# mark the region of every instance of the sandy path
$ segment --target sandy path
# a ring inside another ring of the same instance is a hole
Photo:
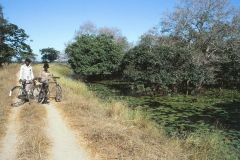
[[[16,158],[17,149],[18,145],[18,131],[19,127],[18,122],[18,114],[20,110],[20,108],[18,107],[13,107],[9,116],[9,121],[8,128],[6,134],[6,135],[3,140],[2,143],[0,154],[0,160],[15,160]]]
[[[47,134],[52,141],[53,146],[52,147],[51,151],[52,155],[51,156],[51,160],[67,160],[65,159],[74,160],[84,160],[88,159],[87,157],[78,144],[74,133],[70,130],[68,128],[64,122],[60,114],[53,104],[55,102],[50,102],[50,104],[45,104],[46,109],[48,114],[47,113],[48,128],[46,129],[47,133]]]
[[[12,160],[16,159],[17,150],[18,144],[18,133],[19,127],[18,115],[21,107],[12,107],[11,112],[9,116],[7,128],[6,135],[3,139],[1,146],[0,155],[0,160]],[[16,77],[20,76],[19,75],[19,71],[16,75]],[[16,85],[18,85],[17,81],[16,81]],[[17,80],[19,78],[15,79]]]
[[[45,107],[47,111],[47,126],[46,130],[47,134],[52,141],[52,147],[50,153],[51,153],[50,158],[52,160],[85,160],[89,159],[87,156],[80,147],[75,136],[74,132],[69,129],[64,122],[60,114],[57,109],[54,105],[55,104],[53,101],[49,103],[51,104],[44,104]],[[18,140],[19,126],[18,115],[22,106],[18,106],[20,107],[13,107],[9,116],[8,127],[7,132],[6,130],[6,135],[3,139],[1,146],[0,155],[0,160],[17,160],[16,156],[18,147]],[[19,72],[15,75],[18,77]]]

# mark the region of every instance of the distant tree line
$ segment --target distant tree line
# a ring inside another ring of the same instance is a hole
[[[154,92],[158,93],[164,89],[173,92],[179,92],[185,90],[187,94],[190,88],[197,92],[204,86],[218,86],[231,88],[240,86],[240,65],[239,61],[240,51],[240,10],[230,5],[229,0],[209,0],[205,1],[197,0],[182,0],[176,6],[174,11],[164,14],[162,19],[158,26],[154,27],[146,33],[142,35],[138,43],[134,45],[128,42],[126,38],[120,34],[120,31],[114,28],[103,28],[97,29],[94,24],[88,22],[81,26],[79,30],[76,34],[74,40],[67,45],[65,52],[68,56],[72,68],[75,73],[91,80],[99,80],[118,76],[122,80],[139,84],[144,84],[145,87],[151,88]]]

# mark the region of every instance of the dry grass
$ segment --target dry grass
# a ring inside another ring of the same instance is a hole
[[[16,73],[16,65],[10,65],[12,66],[3,67],[5,68],[0,68],[0,91],[1,89],[0,96],[1,97],[0,104],[0,142],[5,135],[5,134],[7,127],[9,114],[11,110],[9,95],[9,92],[15,82],[16,81],[15,76],[8,76],[13,74],[11,73]]]
[[[17,155],[18,159],[47,159],[48,155],[49,155],[48,150],[50,147],[50,141],[47,136],[45,131],[46,123],[46,109],[41,105],[36,104],[32,105],[25,104],[20,111],[19,118],[20,119],[19,142],[18,152]]]
[[[151,159],[149,160],[158,159],[168,160],[181,159],[188,159],[188,155],[184,153],[181,147],[181,143],[172,140],[166,137],[163,131],[159,131],[154,123],[149,120],[147,116],[142,113],[140,108],[134,111],[130,110],[127,106],[120,102],[114,102],[103,104],[92,94],[88,91],[86,86],[82,83],[73,81],[62,76],[59,82],[64,91],[65,98],[63,102],[58,105],[63,117],[68,121],[73,130],[77,131],[79,134],[79,141],[84,145],[86,150],[90,149],[90,153],[93,159]],[[55,72],[59,69],[55,65]],[[53,73],[57,75],[57,72]]]
[[[47,136],[45,131],[46,123],[46,115],[47,113],[45,107],[42,105],[37,104],[33,104],[29,105],[28,103],[25,103],[22,107],[19,114],[20,125],[19,134],[19,144],[18,151],[17,155],[18,159],[46,159],[49,155],[48,151],[51,146],[50,141]],[[39,70],[38,68],[33,67],[33,72],[34,70],[35,77],[38,76]]]

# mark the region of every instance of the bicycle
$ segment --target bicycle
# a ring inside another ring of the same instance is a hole
[[[34,99],[34,95],[29,92],[30,90],[27,92],[25,88],[26,84],[30,84],[34,83],[34,87],[35,86],[35,82],[33,81],[32,80],[27,83],[27,82],[24,78],[24,81],[23,79],[20,86],[16,86],[11,89],[9,94],[11,106],[16,107],[21,105],[24,104],[25,101],[29,100],[29,104],[30,104],[32,99]]]
[[[47,100],[47,96],[45,95],[49,95],[49,90],[47,86],[47,84],[48,83],[45,82],[41,83],[42,84],[36,86],[36,90],[40,90],[38,91],[38,95],[36,96],[37,98],[37,102],[41,104],[46,100]]]
[[[55,85],[49,93],[51,94],[53,91],[54,89],[55,91],[55,95],[56,93],[55,100],[57,102],[61,102],[63,98],[63,95],[61,86],[58,84],[56,79],[60,79],[60,77],[55,77],[53,76],[52,78],[54,82],[50,82],[50,83],[54,83]]]
[[[35,97],[37,101],[37,102],[41,104],[49,98],[50,98],[50,95],[53,90],[57,91],[56,92],[55,101],[57,102],[61,102],[63,97],[62,90],[59,84],[58,84],[56,79],[58,79],[61,77],[53,77],[51,78],[55,81],[53,82],[48,82],[50,83],[54,83],[55,85],[50,92],[49,88],[49,84],[47,84],[45,80],[42,84],[38,85],[37,85],[30,90],[32,91],[30,91],[34,98]]]

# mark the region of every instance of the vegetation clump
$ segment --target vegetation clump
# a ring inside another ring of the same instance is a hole
[[[121,50],[119,46],[114,43],[113,42],[113,37],[108,35],[83,35],[76,37],[76,42],[75,42],[67,47],[65,51],[68,55],[70,59],[69,62],[74,72],[75,73],[84,76],[95,76],[96,78],[100,78],[103,76],[110,75],[116,73],[119,69],[120,61],[122,57],[121,54]]]

